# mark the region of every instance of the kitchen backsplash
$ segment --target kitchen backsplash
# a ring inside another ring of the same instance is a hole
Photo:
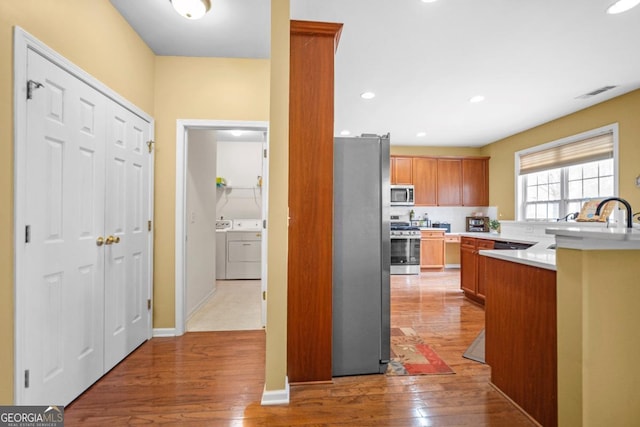
[[[424,206],[395,206],[390,209],[390,215],[399,215],[408,221],[410,211],[414,210],[414,218],[418,220],[422,219],[426,213],[429,219],[432,223],[439,222],[447,222],[451,224],[451,232],[456,233],[465,232],[466,217],[471,216],[475,213],[480,212],[491,219],[495,219],[497,214],[497,207],[471,207],[467,206],[463,207],[446,207],[434,206],[430,207]]]

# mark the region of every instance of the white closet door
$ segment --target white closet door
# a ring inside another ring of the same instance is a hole
[[[106,98],[35,52],[29,50],[27,60],[28,78],[43,85],[33,91],[33,98],[27,101],[26,196],[26,222],[30,231],[29,243],[25,242],[25,280],[18,285],[25,287],[25,306],[16,308],[25,325],[24,350],[24,379],[19,377],[15,380],[25,383],[23,404],[67,404],[103,374],[103,337],[104,249],[95,243],[104,231],[105,141],[105,127],[104,122]]]
[[[106,166],[107,187],[106,198],[106,216],[105,235],[115,237],[115,243],[106,246],[105,319],[105,372],[111,368],[147,339],[150,312],[147,308],[149,269],[149,233],[147,225],[149,218],[149,180],[150,154],[146,145],[149,137],[150,124],[120,105],[113,103],[109,105],[107,121]]]

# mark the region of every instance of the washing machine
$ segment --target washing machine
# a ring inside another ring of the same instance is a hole
[[[233,221],[229,220],[216,220],[216,270],[216,280],[225,280],[226,278],[227,241],[227,233],[233,226]]]
[[[226,279],[261,279],[261,260],[262,256],[261,249],[262,244],[261,239],[262,235],[261,220],[257,219],[233,220],[233,227],[226,232]]]

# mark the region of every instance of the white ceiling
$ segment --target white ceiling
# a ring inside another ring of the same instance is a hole
[[[481,146],[633,90],[640,88],[640,6],[621,15],[607,15],[604,11],[613,0],[442,0],[426,4],[418,0],[291,0],[291,19],[336,22],[344,23],[336,58],[335,133],[348,129],[353,134],[390,132],[392,143],[398,145]],[[168,0],[109,0],[157,55],[269,58],[270,1],[262,0],[212,0],[212,10],[200,21],[189,21],[174,12]],[[577,97],[604,86],[617,86],[613,90],[585,99]],[[378,95],[368,102],[358,96],[365,91],[373,91]],[[474,95],[485,95],[485,102],[472,104],[467,101]],[[417,132],[425,132],[427,136],[417,137]]]

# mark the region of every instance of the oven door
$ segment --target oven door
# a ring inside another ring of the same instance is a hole
[[[420,236],[391,236],[391,265],[420,265]]]

